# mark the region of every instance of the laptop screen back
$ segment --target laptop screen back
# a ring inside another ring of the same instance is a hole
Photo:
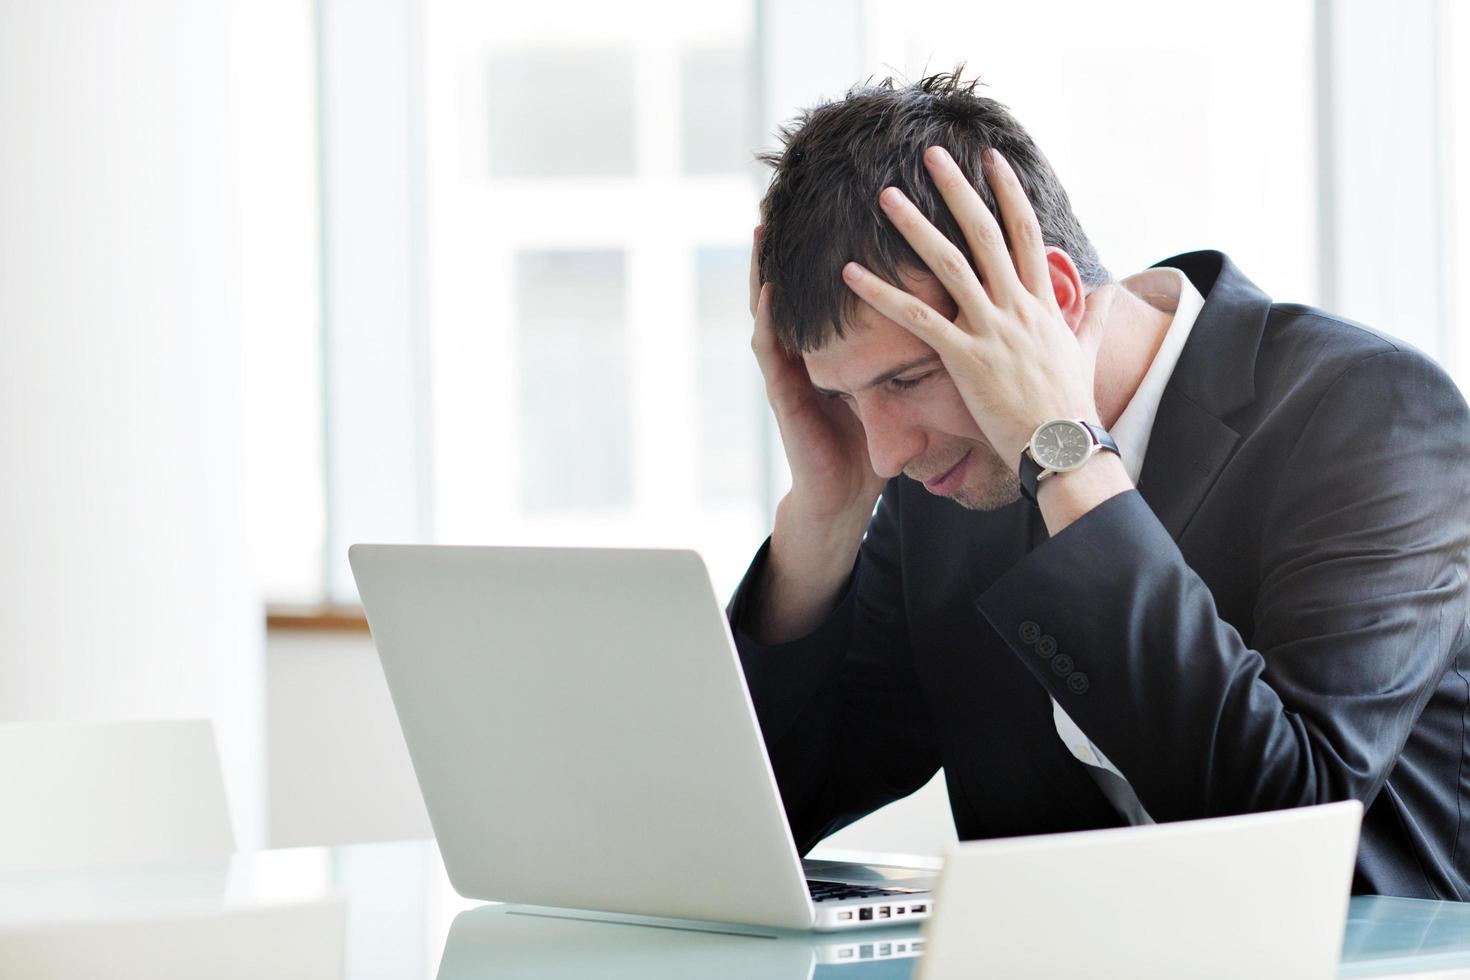
[[[1307,980],[1337,975],[1362,810],[1357,800],[1283,811],[1110,830],[960,844],[950,853],[935,897],[935,914],[926,931],[929,942],[917,976],[924,980],[976,977],[1285,978]]]
[[[725,619],[700,558],[691,551],[663,551],[356,545],[349,551],[352,567],[425,803],[453,885],[465,897],[809,929],[813,918],[801,871]]]

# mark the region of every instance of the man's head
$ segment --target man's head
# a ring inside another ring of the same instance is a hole
[[[877,204],[881,190],[897,186],[942,233],[968,254],[964,236],[926,171],[921,155],[929,145],[946,148],[999,221],[996,202],[981,176],[983,151],[996,147],[1015,170],[1035,210],[1045,243],[1064,253],[1084,291],[1108,281],[1108,274],[1085,236],[1056,175],[1023,128],[1000,103],[976,94],[977,81],[964,82],[956,71],[900,86],[891,80],[851,90],[844,99],[809,110],[783,132],[783,150],[762,157],[775,171],[761,206],[762,224],[758,261],[762,281],[773,283],[771,315],[781,344],[803,356],[814,386],[846,401],[863,423],[873,468],[881,477],[903,473],[969,508],[992,509],[1017,499],[1016,461],[1002,461],[985,440],[937,358],[873,385],[872,381],[934,353],[905,330],[860,302],[840,277],[845,262],[856,261],[893,284],[922,297],[939,312],[953,317],[955,305]]]
[[[1110,279],[1073,213],[1066,191],[1029,135],[1002,104],[977,94],[978,80],[963,81],[958,71],[899,86],[890,78],[877,85],[853,88],[844,99],[807,110],[781,132],[783,149],[760,157],[775,170],[760,207],[763,227],[758,258],[761,280],[775,286],[772,313],[778,336],[788,349],[805,353],[843,335],[858,302],[839,276],[844,263],[855,260],[894,285],[901,285],[900,268],[922,270],[924,264],[879,208],[878,195],[886,186],[898,187],[941,232],[968,254],[961,231],[925,170],[921,154],[928,146],[944,146],[1000,221],[995,200],[980,174],[983,151],[993,147],[1001,152],[1016,172],[1035,210],[1045,243],[1067,253],[1088,289]]]

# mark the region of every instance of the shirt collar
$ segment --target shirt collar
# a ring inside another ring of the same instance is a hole
[[[1204,302],[1203,296],[1180,270],[1169,267],[1155,267],[1124,279],[1120,285],[1156,308],[1173,314],[1168,330],[1143,379],[1126,407],[1109,431],[1117,444],[1126,470],[1133,483],[1138,483],[1160,401]]]

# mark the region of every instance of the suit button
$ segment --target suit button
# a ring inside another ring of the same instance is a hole
[[[1040,627],[1035,623],[1030,621],[1026,621],[1020,624],[1019,633],[1021,640],[1028,645],[1035,644],[1041,635]]]
[[[1057,654],[1051,661],[1051,666],[1054,672],[1059,675],[1065,676],[1073,672],[1074,666],[1072,658],[1064,654]]]
[[[1049,659],[1057,652],[1057,644],[1054,638],[1049,635],[1041,635],[1036,644],[1036,653],[1041,657],[1045,659]]]
[[[1090,682],[1086,674],[1079,671],[1074,672],[1067,676],[1066,681],[1068,688],[1072,693],[1080,695],[1086,693],[1090,688]]]

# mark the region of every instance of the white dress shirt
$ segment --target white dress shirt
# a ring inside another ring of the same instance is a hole
[[[1161,311],[1174,313],[1165,336],[1135,394],[1109,431],[1119,448],[1121,459],[1131,481],[1137,485],[1161,398],[1205,299],[1179,269],[1153,268],[1122,280],[1121,286]],[[1102,790],[1131,824],[1154,823],[1120,770],[1095,746],[1053,698],[1053,716],[1059,736],[1075,758],[1084,763]]]

